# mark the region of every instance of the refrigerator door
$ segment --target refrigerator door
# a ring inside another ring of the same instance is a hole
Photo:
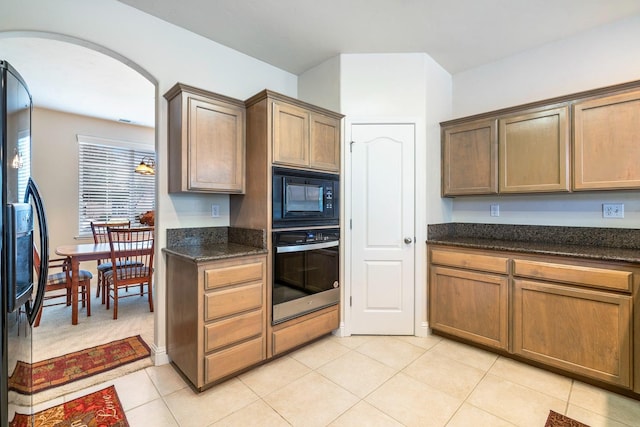
[[[10,384],[18,377],[15,370],[22,366],[26,369],[18,375],[29,382],[32,359],[32,332],[29,316],[36,308],[32,303],[33,274],[32,269],[34,211],[29,196],[25,203],[31,172],[31,123],[32,103],[28,88],[18,73],[6,61],[0,61],[0,178],[2,186],[2,204],[0,208],[0,225],[2,229],[0,244],[0,330],[2,334],[0,344],[0,427],[5,427],[12,421],[16,413],[29,414],[33,413],[32,394],[17,393]]]

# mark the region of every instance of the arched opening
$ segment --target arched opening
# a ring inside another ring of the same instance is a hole
[[[157,81],[146,70],[119,54],[99,45],[72,37],[51,33],[22,31],[18,32],[0,32],[1,59],[9,61],[23,77],[30,89],[34,105],[32,128],[33,161],[32,169],[44,199],[49,223],[51,249],[49,255],[54,258],[56,246],[89,242],[93,239],[78,232],[79,203],[78,182],[78,145],[79,135],[127,143],[148,143],[155,152],[158,146],[158,134],[155,123],[157,115]],[[96,274],[94,274],[92,295],[92,317],[87,317],[85,312],[80,309],[78,325],[72,326],[70,316],[44,313],[40,327],[34,330],[34,362],[47,358],[118,339],[124,335],[136,335],[140,327],[148,328],[145,340],[151,346],[156,340],[154,334],[155,314],[149,312],[148,305],[140,305],[140,310],[146,319],[127,319],[123,311],[119,313],[119,321],[113,321],[96,295]],[[145,114],[140,115],[127,107],[137,103],[140,99],[147,104]],[[69,108],[61,107],[44,95],[43,90],[67,101]],[[113,115],[101,108],[91,108],[97,105],[113,104]],[[84,263],[81,268],[96,271],[96,265],[96,261]],[[153,197],[157,200],[157,184],[152,176],[153,182]],[[114,95],[123,98],[119,104],[113,100]],[[56,347],[51,351],[41,349],[48,346]],[[94,92],[90,91],[91,84],[97,85]],[[129,119],[135,116],[143,119]]]

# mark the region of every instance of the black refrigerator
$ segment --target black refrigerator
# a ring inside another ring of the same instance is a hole
[[[2,335],[0,342],[0,427],[8,426],[17,411],[26,415],[32,413],[32,396],[14,391],[11,386],[11,377],[19,360],[30,366],[32,362],[32,325],[42,302],[43,289],[46,282],[48,263],[48,233],[43,204],[37,187],[31,178],[31,131],[32,101],[27,85],[15,69],[8,62],[0,60],[0,160],[2,192],[2,205],[0,211],[0,226],[2,231],[0,265],[1,272],[0,293],[0,328]],[[39,246],[41,257],[40,276],[35,278],[33,248]]]

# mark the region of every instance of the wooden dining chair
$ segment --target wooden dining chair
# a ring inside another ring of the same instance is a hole
[[[117,320],[118,310],[118,301],[120,297],[120,288],[132,285],[140,285],[140,292],[135,294],[128,294],[126,297],[148,294],[149,310],[154,312],[152,287],[154,251],[154,227],[131,228],[127,229],[109,227],[107,233],[110,245],[112,270],[106,271],[104,277],[106,288],[106,308],[110,309],[110,301],[113,300],[113,318]]]
[[[48,276],[44,291],[43,302],[38,312],[36,319],[34,323],[34,327],[38,327],[41,320],[43,308],[44,307],[66,304],[67,306],[71,306],[71,282],[72,278],[71,274],[71,262],[69,258],[49,259],[48,266]],[[82,306],[87,308],[87,316],[91,316],[91,300],[90,281],[93,276],[88,270],[79,270],[78,279],[78,286],[79,298],[82,302]],[[36,275],[40,275],[40,256],[36,247],[34,245],[33,249],[34,267]],[[48,301],[65,298],[65,300],[57,303],[48,303]]]
[[[131,224],[131,221],[115,221],[111,222],[91,222],[91,227],[94,240],[94,243],[109,243],[107,232],[107,227],[118,228],[130,228]],[[111,260],[112,259],[105,259],[97,260],[97,281],[96,298],[102,294],[102,304],[105,304],[106,299],[104,289],[105,291],[104,273],[112,269]]]

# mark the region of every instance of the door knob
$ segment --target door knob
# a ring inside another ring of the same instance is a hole
[[[409,237],[405,237],[404,239],[404,243],[408,244],[412,243],[412,239]]]

